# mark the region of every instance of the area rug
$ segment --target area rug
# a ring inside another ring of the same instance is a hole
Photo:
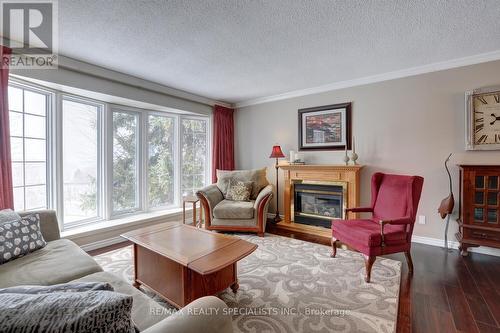
[[[249,256],[238,262],[238,276],[240,288],[235,295],[229,288],[219,296],[228,306],[233,314],[234,332],[280,332],[284,333],[299,332],[394,332],[396,327],[398,301],[401,275],[401,262],[378,257],[372,269],[371,283],[364,283],[364,262],[361,254],[339,248],[336,258],[330,258],[330,247],[317,244],[274,235],[266,234],[265,237],[245,235],[235,235],[258,245],[258,249]],[[133,275],[132,246],[123,248],[95,256],[98,263],[107,271],[115,273],[132,283]],[[145,292],[166,307],[172,307],[144,287]]]

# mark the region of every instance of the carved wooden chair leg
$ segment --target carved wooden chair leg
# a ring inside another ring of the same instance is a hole
[[[334,238],[332,238],[331,243],[332,249],[331,256],[333,259],[336,255],[337,250],[337,246],[336,244],[337,240]]]
[[[465,257],[468,256],[468,245],[464,244],[461,244],[458,248],[458,249],[460,252],[461,256]]]
[[[376,259],[376,256],[365,256],[365,267],[366,271],[365,282],[369,283],[371,278],[371,273],[372,267]]]
[[[413,264],[411,256],[410,250],[409,250],[405,252],[405,254],[408,266],[409,274],[413,274]]]

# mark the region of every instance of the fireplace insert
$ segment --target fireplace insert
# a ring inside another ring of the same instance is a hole
[[[330,228],[332,219],[339,219],[343,218],[344,202],[344,187],[340,185],[311,184],[306,183],[296,183],[294,186],[294,222],[299,223]]]

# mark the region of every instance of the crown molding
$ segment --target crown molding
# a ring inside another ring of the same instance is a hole
[[[238,108],[281,100],[304,96],[342,89],[396,79],[445,70],[498,60],[500,60],[500,50],[441,62],[440,62],[384,73],[351,80],[341,81],[315,87],[297,90],[275,95],[246,100],[234,104],[235,108]]]
[[[175,97],[189,101],[212,106],[216,104],[227,107],[232,107],[232,104],[212,99],[192,93],[170,87],[134,76],[82,61],[61,55],[58,55],[58,67],[64,69],[75,72],[127,85],[132,87]]]

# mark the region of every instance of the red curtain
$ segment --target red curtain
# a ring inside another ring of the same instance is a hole
[[[1,60],[0,71],[0,209],[9,208],[13,208],[13,198],[12,175],[11,165],[10,142],[9,117],[8,100],[8,87],[9,71],[8,64],[10,57],[11,49],[0,45],[0,56]]]
[[[212,179],[214,183],[217,181],[216,174],[216,169],[225,170],[234,170],[234,121],[233,119],[234,109],[229,108],[217,105],[215,105],[213,116],[214,121],[213,132],[213,144],[212,167]]]

